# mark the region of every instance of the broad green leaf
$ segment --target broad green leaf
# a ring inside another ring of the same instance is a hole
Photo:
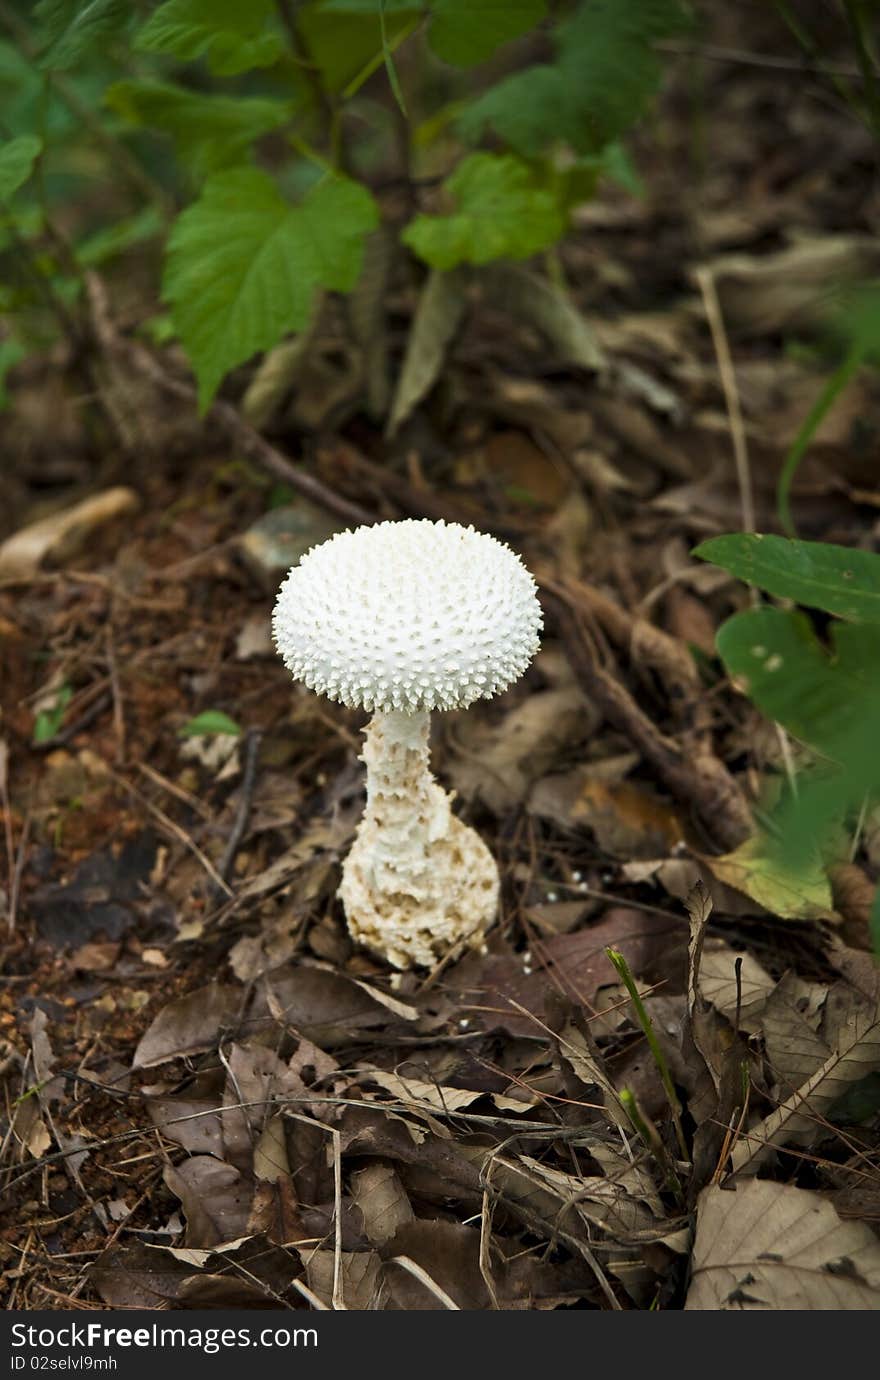
[[[4,144],[0,149],[0,200],[6,201],[28,180],[42,148],[42,141],[34,135],[21,135]]]
[[[880,554],[818,542],[797,541],[773,535],[732,534],[708,540],[695,549],[694,554],[721,567],[745,582],[775,595],[852,620],[880,624]]]
[[[443,186],[457,203],[457,209],[447,216],[418,215],[404,230],[401,238],[431,267],[448,270],[462,263],[483,264],[502,258],[523,259],[558,241],[565,229],[565,219],[553,195],[536,185],[529,167],[514,156],[477,153],[464,159]]]
[[[579,149],[584,143],[584,120],[575,96],[559,67],[539,64],[498,82],[464,109],[456,124],[464,138],[476,144],[490,127],[513,149],[526,156],[537,156],[549,143],[562,142]]]
[[[732,616],[717,633],[717,647],[729,673],[738,680],[763,713],[782,724],[797,737],[834,760],[839,760],[854,729],[866,721],[874,724],[880,739],[880,627],[845,623],[832,625],[833,646],[830,653],[822,646],[805,614],[763,607]],[[880,752],[871,767],[880,777]]]
[[[191,719],[178,730],[179,736],[183,737],[213,735],[240,736],[242,730],[239,724],[224,712],[217,710],[209,710],[201,713]]]
[[[659,88],[663,65],[654,45],[658,40],[680,33],[690,25],[690,15],[680,0],[586,0],[571,18],[558,26],[553,33],[557,56],[554,63],[538,65],[499,82],[475,100],[458,122],[464,136],[475,142],[489,126],[516,151],[532,156],[551,143],[565,142],[581,152],[594,153],[628,129],[644,114]]]
[[[850,814],[860,809],[866,797],[880,794],[880,628],[875,625],[839,623],[832,626],[833,646],[829,652],[819,643],[806,616],[765,607],[736,615],[721,627],[716,642],[726,667],[764,713],[830,760],[798,776],[797,793],[786,798],[773,814],[781,855],[800,867],[815,849],[826,847],[834,829]]]
[[[287,332],[305,329],[315,292],[321,288],[349,292],[357,280],[362,262],[365,236],[378,225],[378,210],[367,189],[345,178],[324,179],[295,207],[283,199],[272,179],[255,169],[240,169],[210,178],[200,199],[180,215],[171,234],[162,297],[171,306],[174,323],[198,377],[200,406],[206,408],[227,371],[259,351],[271,348]]]
[[[828,916],[833,910],[831,887],[827,875],[816,858],[809,867],[793,866],[791,862],[769,838],[756,836],[748,839],[733,852],[704,860],[717,879],[750,897],[776,916],[785,919],[816,919]]]
[[[378,0],[371,0],[359,5],[355,0],[326,0],[322,3],[304,6],[298,15],[298,27],[310,58],[314,63],[326,88],[332,92],[340,91],[361,74],[374,59],[381,63],[382,47],[382,26]],[[392,48],[403,31],[419,18],[419,5],[413,1],[392,4],[389,0],[385,7],[385,32],[388,46]]]
[[[235,163],[246,161],[251,145],[260,137],[286,124],[295,107],[281,100],[201,94],[169,83],[123,80],[112,85],[105,94],[106,104],[130,124],[160,131],[174,140],[180,158],[200,177]]]
[[[519,36],[537,25],[545,17],[547,8],[545,0],[432,0],[429,7],[432,17],[429,33],[430,46],[441,59],[456,66],[469,67],[490,57],[501,44]]]
[[[212,72],[218,75],[233,75],[274,64],[285,51],[285,44],[276,22],[277,8],[272,0],[165,0],[136,34],[135,47],[141,50],[172,55],[182,61],[192,61],[205,57]]]
[[[85,56],[114,38],[127,28],[132,15],[132,7],[128,0],[40,0],[34,11],[48,43],[39,60],[41,67],[55,69],[71,68]]]

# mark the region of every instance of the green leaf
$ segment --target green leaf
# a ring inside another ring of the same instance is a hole
[[[383,54],[382,21],[378,0],[323,0],[323,3],[305,5],[298,15],[297,26],[309,55],[319,72],[325,88],[331,92],[339,92],[360,75],[372,61]],[[384,11],[386,48],[393,48],[401,34],[419,18],[419,5],[412,0],[386,0]]]
[[[8,337],[0,342],[0,410],[5,409],[9,401],[9,396],[6,389],[6,377],[10,369],[14,367],[27,353],[24,345],[13,337]]]
[[[240,725],[224,712],[217,710],[209,710],[201,713],[191,719],[178,730],[179,736],[184,737],[214,735],[241,736],[242,731]]]
[[[165,0],[136,34],[135,45],[138,50],[167,54],[186,62],[205,57],[212,72],[217,75],[236,75],[249,70],[273,65],[285,52],[285,43],[275,23],[276,7],[272,0]]]
[[[39,57],[40,66],[58,70],[72,67],[100,45],[104,46],[127,28],[132,14],[132,5],[125,0],[40,0],[34,11],[49,44]]]
[[[378,210],[368,190],[344,178],[322,180],[297,206],[290,206],[268,175],[249,168],[214,176],[206,185],[201,198],[178,218],[171,235],[162,296],[171,306],[175,325],[198,377],[200,406],[206,408],[227,371],[259,351],[273,347],[285,333],[306,327],[314,294],[320,288],[349,292],[354,285],[361,269],[365,236],[378,225]]]
[[[52,706],[41,710],[36,714],[32,741],[36,744],[42,744],[55,737],[61,727],[67,707],[72,699],[73,689],[69,684],[64,684],[59,688]]]
[[[836,624],[832,626],[833,647],[829,653],[818,640],[806,615],[774,608],[758,608],[732,616],[717,633],[718,650],[730,675],[739,679],[750,696],[766,716],[779,722],[797,737],[836,761],[848,756],[846,746],[859,724],[872,723],[880,739],[880,628],[862,624]],[[865,766],[880,777],[880,757]]]
[[[0,200],[7,201],[30,177],[34,165],[42,149],[42,141],[34,135],[21,135],[9,141],[0,148]]]
[[[690,27],[690,15],[680,0],[587,0],[571,18],[555,29],[556,63],[538,65],[503,80],[477,98],[458,122],[464,137],[476,142],[489,126],[516,151],[531,157],[549,144],[561,141],[581,152],[594,153],[628,129],[644,114],[657,92],[662,74],[662,61],[654,44]]]
[[[75,250],[77,262],[84,268],[98,267],[123,252],[158,236],[164,228],[162,215],[156,207],[148,207],[132,216],[123,218],[94,232],[77,244]]]
[[[880,554],[818,542],[798,541],[772,535],[734,534],[711,539],[698,546],[692,554],[717,565],[749,584],[775,595],[852,620],[880,624]]]
[[[105,103],[130,124],[160,131],[173,139],[180,157],[199,178],[247,158],[251,145],[260,137],[284,125],[290,119],[294,106],[281,100],[200,94],[169,83],[123,80],[112,85],[105,94]]]
[[[768,836],[755,836],[747,839],[732,853],[707,859],[707,864],[717,880],[744,893],[776,916],[785,919],[815,919],[826,917],[833,912],[832,892],[828,877],[817,856],[811,856],[806,867],[800,858],[795,866],[776,840]]]
[[[804,614],[763,607],[733,616],[719,631],[716,642],[725,665],[766,716],[780,723],[798,738],[831,760],[799,776],[797,794],[787,798],[774,814],[782,855],[798,864],[829,838],[832,828],[848,814],[860,808],[866,797],[880,793],[880,758],[876,749],[880,738],[880,626],[842,623],[832,625],[833,646],[828,652],[818,640]]]
[[[441,59],[456,66],[469,67],[490,57],[498,46],[528,31],[544,19],[547,11],[545,0],[431,0],[430,8],[432,19],[429,34],[430,47]]]
[[[446,216],[419,215],[403,230],[402,239],[432,267],[448,270],[462,263],[483,264],[502,258],[524,259],[556,242],[564,232],[565,219],[553,195],[537,186],[529,167],[514,156],[477,153],[464,159],[443,186],[456,200],[458,209]]]

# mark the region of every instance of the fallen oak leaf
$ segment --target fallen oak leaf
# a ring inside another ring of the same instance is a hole
[[[880,1310],[880,1243],[866,1224],[841,1220],[830,1203],[817,1193],[769,1181],[753,1179],[730,1191],[711,1185],[699,1195],[690,1287],[685,1304],[685,1311]]]

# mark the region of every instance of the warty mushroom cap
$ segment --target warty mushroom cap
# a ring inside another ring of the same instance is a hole
[[[310,550],[288,574],[280,588],[273,615],[273,634],[278,649],[291,674],[320,695],[369,711],[416,711],[460,708],[501,691],[521,675],[538,649],[541,614],[534,581],[517,554],[496,538],[456,524],[429,520],[389,521],[342,532]]]

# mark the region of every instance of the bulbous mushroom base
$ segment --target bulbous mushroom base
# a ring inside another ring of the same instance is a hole
[[[417,965],[431,967],[457,945],[480,949],[497,912],[499,881],[497,866],[480,837],[451,813],[451,798],[432,777],[428,768],[428,714],[378,713],[368,727],[363,757],[367,765],[367,806],[354,844],[344,864],[340,893],[351,936],[401,970]]]

